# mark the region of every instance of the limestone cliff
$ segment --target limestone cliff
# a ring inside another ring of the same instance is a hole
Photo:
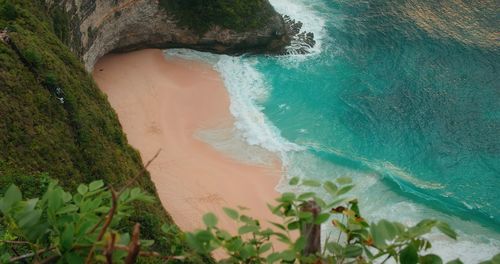
[[[217,53],[236,54],[246,52],[280,52],[290,41],[283,18],[265,1],[266,7],[272,10],[271,16],[267,18],[264,25],[253,30],[237,31],[215,26],[202,34],[192,29],[180,26],[176,17],[165,8],[161,8],[159,0],[45,0],[50,8],[62,8],[70,17],[71,24],[69,45],[75,52],[81,56],[88,71],[92,70],[94,64],[102,56],[110,52],[152,47],[159,48],[172,48],[176,47],[189,48]]]

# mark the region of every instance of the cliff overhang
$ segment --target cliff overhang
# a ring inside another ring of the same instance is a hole
[[[87,71],[91,71],[97,60],[106,54],[112,52],[128,51],[146,48],[187,48],[218,53],[230,54],[253,53],[283,53],[286,46],[290,44],[290,35],[283,17],[275,11],[269,3],[265,0],[266,8],[271,8],[272,12],[263,25],[253,29],[241,31],[232,30],[218,26],[214,26],[202,34],[197,31],[181,25],[173,13],[160,6],[160,1],[156,0],[45,0],[49,8],[61,8],[69,16],[70,26],[67,43],[73,51],[81,57],[85,65]]]

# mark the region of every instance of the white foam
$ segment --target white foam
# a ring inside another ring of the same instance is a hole
[[[280,131],[270,122],[262,111],[264,109],[259,104],[266,100],[269,94],[270,88],[265,82],[262,74],[255,69],[255,59],[247,58],[225,56],[221,56],[219,61],[215,65],[215,69],[219,71],[224,81],[227,90],[230,96],[230,111],[235,118],[235,126],[242,134],[249,145],[258,145],[270,151],[282,154],[289,151],[294,151],[301,150],[301,147],[287,140],[280,135]]]
[[[244,138],[242,138],[241,133],[233,127],[232,121],[231,124],[223,124],[222,126],[199,130],[195,133],[195,137],[215,148],[218,151],[225,154],[230,157],[241,162],[248,164],[260,166],[272,166],[277,157],[272,153],[259,146],[254,146],[248,145]]]
[[[325,19],[318,14],[314,9],[309,2],[298,0],[270,0],[271,5],[272,4],[276,11],[284,15],[287,15],[292,18],[303,23],[301,31],[304,31],[313,33],[316,44],[313,48],[309,49],[310,53],[304,56],[292,55],[296,60],[300,58],[318,54],[321,52],[322,42],[326,34],[324,28],[325,23]],[[294,45],[296,46],[300,46],[300,43],[292,43],[292,50]]]

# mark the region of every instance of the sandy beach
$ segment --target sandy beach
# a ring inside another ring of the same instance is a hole
[[[278,195],[274,188],[280,179],[281,167],[277,161],[268,166],[251,164],[236,160],[216,150],[210,145],[198,139],[195,134],[202,130],[233,125],[233,118],[229,111],[229,99],[219,74],[208,64],[174,58],[165,58],[161,50],[144,50],[125,54],[110,54],[103,58],[95,65],[93,76],[115,110],[131,145],[140,151],[143,161],[147,161],[161,148],[162,152],[149,169],[163,205],[183,230],[192,230],[203,227],[202,214],[211,211],[220,216],[220,226],[235,231],[235,224],[222,213],[222,207],[235,207],[239,205],[250,208],[248,213],[262,220],[272,219],[272,215],[265,204],[274,200]]]

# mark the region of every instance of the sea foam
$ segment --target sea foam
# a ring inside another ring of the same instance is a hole
[[[325,23],[325,19],[321,17],[318,13],[314,11],[312,4],[304,1],[292,0],[270,0],[270,2],[278,13],[285,15],[287,15],[293,19],[302,22],[303,24],[301,31],[304,31],[313,33],[316,44],[313,48],[309,49],[309,55],[318,55],[321,51],[322,43],[325,36],[324,27]],[[292,42],[290,50],[293,50],[293,46],[300,46],[301,44]],[[301,57],[308,57],[307,56],[298,56]]]
[[[270,88],[265,82],[263,75],[254,68],[255,59],[236,57],[222,56],[214,68],[219,71],[223,79],[231,99],[230,110],[236,120],[235,125],[250,145],[258,145],[270,151],[281,154],[290,151],[295,151],[303,149],[296,144],[290,142],[281,136],[279,131],[268,119],[262,111],[263,107],[258,104],[267,99]]]

